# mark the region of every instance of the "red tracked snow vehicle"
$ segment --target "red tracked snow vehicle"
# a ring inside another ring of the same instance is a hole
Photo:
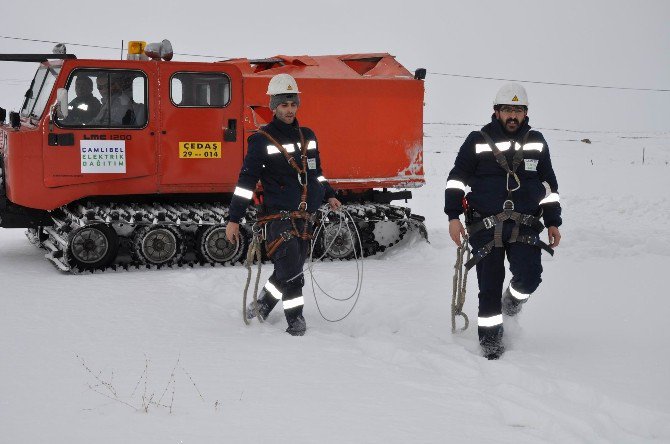
[[[265,91],[272,75],[288,72],[298,80],[302,94],[299,120],[317,134],[325,175],[359,226],[364,256],[372,255],[398,242],[408,230],[416,229],[425,234],[421,216],[413,215],[408,208],[391,205],[391,201],[411,198],[410,188],[423,186],[422,125],[425,69],[413,75],[387,53],[322,56],[280,56],[259,60],[237,59],[208,63],[171,61],[171,45],[166,41],[146,47],[142,42],[132,42],[128,60],[77,59],[73,54],[28,54],[0,55],[0,60],[40,62],[20,111],[5,121],[5,111],[0,108],[0,227],[28,229],[28,239],[47,250],[46,257],[63,271],[90,270],[121,267],[234,263],[243,257],[257,208],[248,208],[245,235],[238,246],[226,242],[227,209],[246,150],[247,137],[272,118]],[[316,245],[330,245],[325,257],[345,259],[353,256],[356,245],[350,231],[338,229],[333,214],[324,213],[322,234]],[[106,110],[103,96],[125,95],[123,113]],[[263,198],[259,188],[255,203]]]

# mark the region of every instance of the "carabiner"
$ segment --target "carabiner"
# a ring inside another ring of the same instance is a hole
[[[508,172],[507,174],[506,183],[506,187],[508,192],[512,192],[517,190],[520,188],[521,184],[520,185],[520,180],[516,172]],[[515,188],[511,189],[510,190],[509,183],[510,175],[512,175],[515,180],[517,184]]]

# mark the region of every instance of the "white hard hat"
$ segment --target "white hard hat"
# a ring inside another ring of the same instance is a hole
[[[285,74],[278,74],[272,77],[270,81],[268,86],[267,95],[288,94],[295,94],[300,93],[295,79],[291,75],[283,73]]]
[[[493,101],[494,106],[499,105],[509,105],[528,106],[528,99],[526,91],[522,85],[515,83],[506,83],[501,87],[496,95],[494,102]]]

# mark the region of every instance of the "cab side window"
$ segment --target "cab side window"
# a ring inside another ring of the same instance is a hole
[[[126,128],[143,128],[147,122],[146,76],[138,71],[100,70],[76,70],[70,78],[67,86],[68,92],[68,114],[67,118],[59,120],[58,124],[65,127]]]
[[[219,73],[204,73],[180,72],[173,75],[171,79],[170,92],[172,103],[178,107],[225,107],[230,101],[230,79],[225,74]]]

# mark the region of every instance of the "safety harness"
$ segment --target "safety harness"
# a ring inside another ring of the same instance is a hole
[[[476,251],[470,260],[465,263],[465,268],[469,270],[490,253],[495,248],[503,248],[503,226],[505,221],[511,220],[515,223],[508,243],[521,243],[538,246],[553,256],[554,250],[540,239],[538,235],[519,235],[520,225],[529,226],[539,233],[545,228],[539,217],[527,214],[516,212],[512,197],[512,193],[521,187],[520,180],[516,172],[519,166],[523,161],[523,147],[526,143],[530,134],[530,131],[525,134],[521,147],[515,151],[511,168],[508,163],[505,155],[496,145],[492,139],[485,131],[481,130],[480,133],[492,151],[498,164],[504,169],[507,174],[506,178],[507,198],[503,204],[503,211],[495,215],[489,216],[472,223],[466,223],[466,227],[469,237],[485,229],[494,229],[494,239]],[[516,183],[515,187],[510,188],[510,178],[514,179]],[[472,212],[475,217],[479,216],[477,212]],[[515,141],[510,148],[514,148]]]
[[[314,216],[307,212],[307,186],[308,182],[307,169],[307,145],[302,131],[298,128],[301,147],[301,166],[296,161],[278,141],[265,131],[259,129],[258,132],[263,135],[282,153],[289,164],[298,173],[298,181],[302,187],[301,201],[296,211],[281,210],[277,213],[265,215],[258,218],[252,228],[253,234],[252,241],[247,254],[246,265],[248,272],[247,282],[243,293],[243,317],[245,324],[249,324],[246,314],[247,306],[247,294],[252,274],[251,266],[255,260],[258,264],[257,275],[254,288],[253,300],[257,318],[262,322],[262,318],[258,312],[259,305],[257,300],[262,258],[261,245],[267,240],[266,227],[269,222],[277,220],[291,220],[291,228],[281,233],[279,237],[266,244],[266,253],[269,259],[283,243],[295,237],[305,240],[311,240],[313,235],[309,230],[310,222],[314,222]],[[301,231],[297,228],[296,221],[301,219],[305,222]]]
[[[292,229],[284,231],[278,238],[266,245],[266,250],[268,257],[271,257],[283,242],[287,241],[294,237],[297,237],[303,240],[309,240],[313,237],[309,230],[310,222],[313,222],[313,216],[307,212],[308,175],[307,174],[307,146],[302,131],[298,128],[300,137],[301,151],[301,166],[296,162],[295,158],[288,153],[285,147],[265,131],[259,130],[258,132],[266,137],[284,156],[289,164],[297,173],[298,177],[298,181],[302,187],[301,201],[297,211],[279,211],[278,213],[261,216],[257,219],[256,224],[259,228],[264,226],[269,222],[275,220],[291,220]],[[300,219],[304,220],[304,225],[302,231],[297,228],[296,221]]]

